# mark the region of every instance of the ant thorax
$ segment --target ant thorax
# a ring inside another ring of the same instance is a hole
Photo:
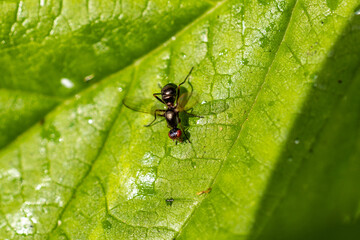
[[[168,108],[172,108],[171,109],[175,108],[175,104],[174,106],[173,102],[167,102],[166,104]]]

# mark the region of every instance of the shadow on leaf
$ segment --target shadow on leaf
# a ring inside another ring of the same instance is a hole
[[[360,43],[360,16],[354,16],[342,36],[334,46],[329,57],[322,70],[318,75],[301,112],[290,133],[286,144],[264,194],[255,219],[255,224],[248,239],[357,239],[360,235],[359,209],[360,191],[356,183],[360,182],[360,94]]]

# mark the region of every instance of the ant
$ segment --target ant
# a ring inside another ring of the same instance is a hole
[[[170,139],[178,141],[183,142],[182,137],[181,137],[183,133],[188,142],[191,143],[183,128],[181,124],[181,120],[178,113],[183,112],[190,116],[202,118],[202,116],[198,116],[188,112],[185,110],[185,106],[189,98],[186,93],[180,96],[180,86],[184,84],[191,74],[193,66],[190,71],[184,80],[184,81],[177,85],[173,83],[168,83],[162,88],[160,93],[154,93],[153,95],[157,100],[166,105],[167,109],[156,109],[152,112],[154,115],[154,120],[150,123],[144,126],[147,127],[151,127],[156,120],[158,116],[164,117],[167,121],[167,125],[170,129],[168,135]],[[143,112],[135,107],[131,106],[130,102],[129,102],[124,99],[123,104],[127,107],[133,110]],[[161,98],[158,97],[160,94]],[[179,130],[178,125],[180,128]]]

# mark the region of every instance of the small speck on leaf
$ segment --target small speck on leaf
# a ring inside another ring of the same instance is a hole
[[[106,220],[102,221],[103,230],[104,229],[111,229],[112,225],[108,220]]]

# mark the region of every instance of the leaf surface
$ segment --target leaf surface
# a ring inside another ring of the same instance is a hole
[[[184,16],[184,29],[171,37],[177,30],[169,30],[162,39],[170,38],[150,52],[142,50],[136,55],[132,47],[123,52],[133,60],[141,56],[137,61],[112,75],[106,76],[129,64],[132,60],[125,60],[110,71],[111,66],[106,63],[117,52],[110,48],[105,58],[92,69],[103,69],[98,82],[89,87],[74,84],[74,88],[62,90],[58,80],[64,78],[63,72],[54,74],[54,83],[50,77],[45,86],[37,88],[40,77],[23,84],[5,75],[3,88],[26,91],[53,99],[37,107],[43,113],[60,103],[44,119],[0,151],[0,238],[70,239],[254,239],[334,237],[357,234],[359,193],[352,184],[358,180],[359,160],[359,103],[360,27],[357,1],[298,1],[258,2],[226,0],[218,3],[206,2],[207,10],[200,14]],[[142,126],[152,121],[152,116],[127,109],[121,104],[124,97],[148,98],[162,86],[169,82],[177,84],[182,81],[193,66],[190,82],[201,101],[193,110],[207,109],[208,115],[200,119],[194,118],[184,119],[192,144],[176,144],[167,138],[168,127],[161,122],[148,129]],[[163,9],[165,18],[157,24],[164,30],[172,24],[163,20],[172,15],[166,12],[169,6],[159,4],[155,9]],[[79,47],[74,28],[63,30],[71,32],[63,41],[67,44],[73,39],[75,48]],[[128,26],[130,33],[137,21],[129,20],[132,24],[117,23],[121,27]],[[98,8],[100,20],[108,8]],[[86,59],[76,59],[79,64],[87,65]],[[205,9],[189,3],[190,9]],[[130,44],[137,45],[135,37],[129,39]],[[92,25],[84,28],[93,31],[97,28]],[[47,73],[37,69],[36,76]],[[79,79],[91,73],[84,71]],[[86,20],[74,18],[79,24]],[[72,82],[76,75],[66,78]],[[152,6],[153,2],[149,1],[144,6]],[[58,49],[59,54],[66,54],[64,50]],[[80,2],[78,14],[82,15]],[[85,54],[92,53],[85,47]],[[333,231],[325,231],[330,225]]]

